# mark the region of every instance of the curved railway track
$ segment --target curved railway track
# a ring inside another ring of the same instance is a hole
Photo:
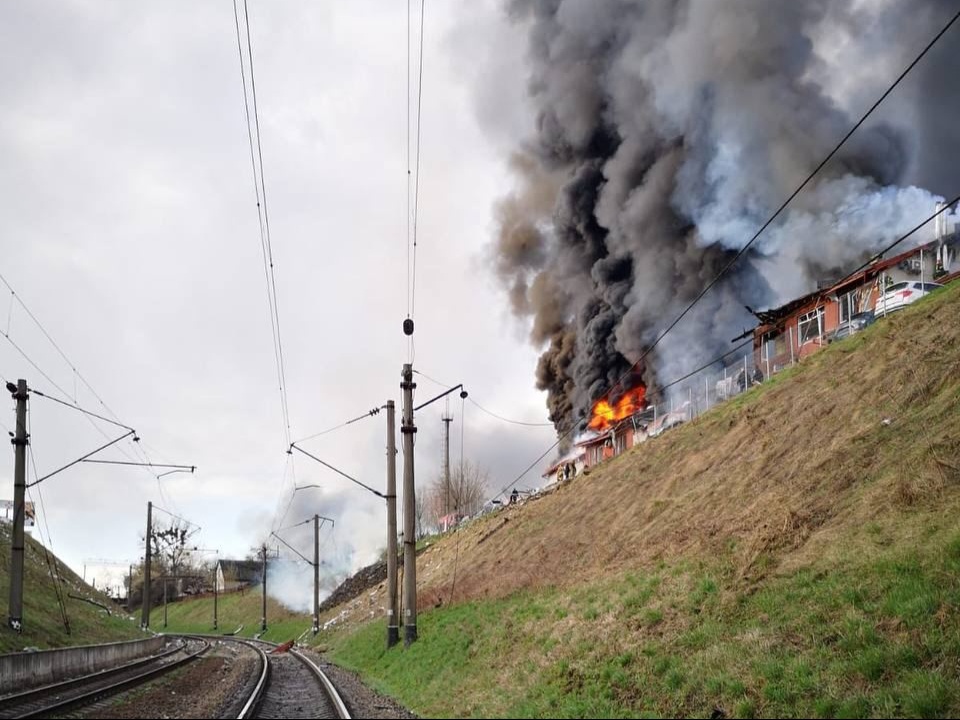
[[[256,681],[252,683],[242,708],[237,717],[241,720],[256,718],[337,718],[348,720],[351,716],[347,707],[334,686],[320,668],[307,656],[295,649],[279,654],[267,654],[278,646],[274,643],[219,635],[215,640],[242,644],[253,649],[260,659]],[[213,636],[200,636],[211,640]]]
[[[160,676],[195,660],[209,651],[214,641],[240,644],[252,650],[257,656],[256,670],[227,716],[245,720],[256,718],[351,718],[349,711],[336,689],[324,673],[309,657],[295,649],[276,654],[270,653],[277,645],[264,641],[222,636],[182,635],[177,645],[159,654],[110,669],[6,696],[0,698],[0,719],[58,716],[84,708],[131,689],[146,685]]]
[[[165,652],[103,671],[9,695],[0,698],[0,718],[31,718],[63,713],[90,704],[132,688],[143,685],[168,672],[191,662],[209,650],[210,644],[203,638],[192,638]]]

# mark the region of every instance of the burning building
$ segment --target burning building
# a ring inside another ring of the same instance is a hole
[[[946,148],[955,141],[958,94],[948,92],[960,45],[946,36],[881,108],[884,112],[860,128],[799,196],[639,366],[634,366],[663,330],[734,259],[754,233],[854,124],[855,120],[957,9],[956,2],[890,0],[876,3],[777,2],[750,0],[736,3],[557,0],[511,0],[506,17],[527,32],[526,85],[531,114],[530,131],[512,154],[517,188],[497,206],[498,229],[493,262],[515,313],[529,323],[531,342],[542,351],[536,371],[537,386],[546,391],[550,417],[563,437],[592,422],[598,430],[617,421],[619,400],[601,400],[631,368],[646,388],[669,382],[729,349],[729,339],[755,322],[744,306],[771,307],[815,289],[817,279],[839,275],[914,226],[950,187],[952,168]],[[491,73],[491,92],[511,79]]]

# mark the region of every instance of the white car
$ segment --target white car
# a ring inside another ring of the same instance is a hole
[[[880,316],[884,314],[899,310],[923,296],[943,287],[941,284],[932,282],[904,281],[895,284],[889,287],[884,294],[877,298],[874,310],[875,316]]]

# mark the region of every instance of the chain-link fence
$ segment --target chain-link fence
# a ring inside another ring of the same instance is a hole
[[[633,418],[634,431],[654,438],[667,430],[690,420],[697,416],[763,382],[773,375],[795,364],[798,359],[792,351],[776,352],[775,343],[762,343],[756,354],[749,342],[741,351],[733,353],[722,360],[689,375],[660,390],[652,389],[647,396],[648,406]]]

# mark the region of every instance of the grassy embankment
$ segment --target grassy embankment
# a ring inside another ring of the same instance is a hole
[[[233,592],[219,596],[217,609],[219,632],[232,632],[242,627],[238,636],[252,637],[260,632],[262,601],[259,587],[240,592]],[[168,604],[168,627],[163,629],[163,610],[161,605],[153,610],[151,620],[152,629],[159,632],[213,633],[213,596],[198,598]],[[311,616],[291,611],[268,596],[267,608],[268,630],[262,637],[266,640],[281,642],[297,638],[312,625]]]
[[[24,631],[20,635],[7,628],[6,619],[9,594],[10,525],[0,523],[0,594],[3,610],[2,628],[0,632],[0,653],[21,651],[26,647],[47,648],[106,642],[144,637],[138,628],[138,623],[116,608],[107,597],[87,585],[77,575],[50,554],[50,562],[57,562],[64,582],[63,592],[70,629],[69,634],[64,625],[46,556],[41,545],[28,535],[26,539],[24,594]],[[98,607],[79,600],[69,598],[68,594],[92,599],[111,607],[111,616]]]
[[[960,703],[960,285],[955,285],[810,358],[733,401],[608,463],[543,498],[483,518],[431,547],[421,558],[420,639],[411,649],[385,651],[383,621],[366,621],[384,599],[364,596],[333,611],[343,623],[320,639],[338,662],[358,670],[372,683],[425,716],[577,717],[708,716],[716,710],[737,717],[958,716]]]

